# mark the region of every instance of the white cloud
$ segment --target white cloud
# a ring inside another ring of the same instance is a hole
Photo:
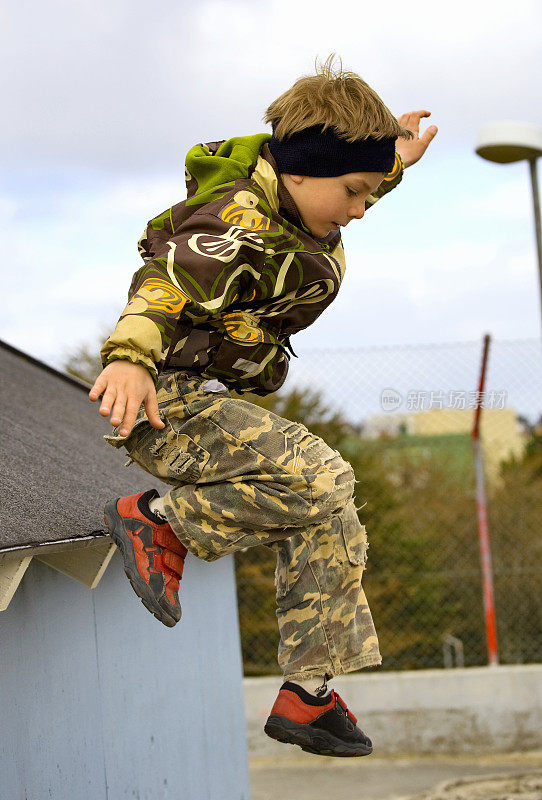
[[[54,215],[45,214],[38,220],[12,216],[9,227],[5,224],[4,236],[11,240],[10,267],[4,283],[5,312],[2,319],[1,336],[31,353],[58,362],[59,350],[94,340],[104,325],[113,326],[126,301],[127,292],[133,272],[142,264],[136,244],[147,220],[164,208],[183,197],[179,182],[167,179],[136,181],[132,177],[107,186],[82,188],[77,186],[57,192],[54,198]],[[17,204],[9,198],[0,203],[13,208]]]
[[[5,13],[4,27],[0,34],[5,62],[2,91],[5,113],[0,139],[3,149],[27,158],[47,158],[59,163],[85,163],[100,168],[146,171],[182,163],[185,149],[194,141],[260,129],[263,109],[299,75],[312,70],[314,57],[335,50],[342,55],[347,66],[360,72],[398,113],[413,107],[430,107],[445,141],[466,142],[487,119],[504,115],[541,123],[538,76],[542,69],[542,54],[539,44],[541,6],[534,0],[519,0],[512,6],[492,0],[459,0],[448,8],[423,0],[407,13],[399,0],[381,6],[346,0],[331,5],[323,0],[253,2],[234,0],[193,3],[167,0],[152,14],[143,0],[124,0],[69,3],[54,0],[46,4],[33,3],[32,25],[28,25],[28,6],[13,5]]]
[[[524,219],[532,215],[532,196],[526,166],[524,177],[515,176],[511,179],[505,180],[499,185],[492,187],[488,193],[481,193],[467,200],[466,213],[487,216],[508,224],[513,219]]]
[[[444,241],[439,245],[421,246],[413,253],[371,242],[371,248],[347,250],[347,273],[336,301],[310,329],[296,336],[305,346],[360,346],[364,345],[454,341],[479,338],[486,329],[498,338],[519,338],[538,335],[541,314],[538,307],[537,276],[534,251],[526,241],[514,248],[502,248],[494,242],[479,243],[467,240]]]
[[[10,224],[19,208],[19,205],[13,198],[5,196],[0,196],[0,219],[3,220],[5,225]]]
[[[408,10],[397,0],[381,6],[344,0],[331,5],[323,0],[271,0],[267,4],[240,0],[164,1],[156,11],[141,0],[53,0],[46,4],[13,4],[3,10],[0,40],[5,67],[0,72],[4,114],[0,137],[6,180],[0,203],[10,261],[4,286],[7,311],[2,320],[2,336],[38,355],[55,354],[68,337],[74,342],[92,339],[102,322],[112,322],[123,306],[131,275],[140,263],[135,245],[146,220],[184,196],[183,165],[186,149],[195,142],[264,129],[260,119],[266,105],[300,75],[311,71],[315,57],[338,51],[347,67],[359,71],[397,112],[427,106],[440,131],[421,165],[408,172],[401,187],[346,235],[348,274],[336,303],[301,339],[326,345],[356,338],[361,343],[477,338],[486,326],[499,336],[538,335],[539,315],[528,177],[523,164],[505,168],[487,164],[472,153],[478,130],[483,123],[504,117],[542,124],[542,105],[538,102],[542,55],[539,40],[542,7],[537,0],[517,0],[512,6],[499,0],[457,0],[450,8],[423,0]]]

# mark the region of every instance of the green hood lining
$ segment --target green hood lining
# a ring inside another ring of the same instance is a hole
[[[213,154],[206,144],[198,144],[189,150],[186,157],[186,168],[197,183],[196,193],[187,201],[189,205],[192,201],[199,202],[199,195],[210,193],[212,195],[215,189],[240,179],[248,178],[256,164],[261,148],[272,137],[267,133],[241,137],[235,137],[223,142]]]

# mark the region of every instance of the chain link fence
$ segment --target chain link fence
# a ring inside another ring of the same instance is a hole
[[[357,473],[356,502],[369,535],[370,549],[364,584],[379,636],[385,670],[487,664],[487,657],[471,431],[476,403],[482,347],[482,341],[456,344],[331,350],[299,350],[299,359],[292,359],[290,377],[273,410],[303,422],[341,452]],[[491,342],[485,388],[482,397],[481,435],[492,559],[499,656],[500,663],[542,662],[542,501],[542,353],[539,340]],[[235,556],[241,633],[245,673],[250,676],[276,673],[277,634],[274,597],[274,552],[261,546]]]

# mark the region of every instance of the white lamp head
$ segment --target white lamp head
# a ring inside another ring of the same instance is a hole
[[[509,122],[500,122],[485,125],[480,132],[476,149],[477,154],[488,160],[499,163],[510,163],[525,159],[532,160],[542,156],[542,128],[525,123]]]

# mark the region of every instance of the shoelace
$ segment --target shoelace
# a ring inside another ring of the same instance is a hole
[[[356,725],[357,719],[349,710],[346,704],[335,690],[332,690],[332,695],[335,700],[339,702],[345,713]]]

